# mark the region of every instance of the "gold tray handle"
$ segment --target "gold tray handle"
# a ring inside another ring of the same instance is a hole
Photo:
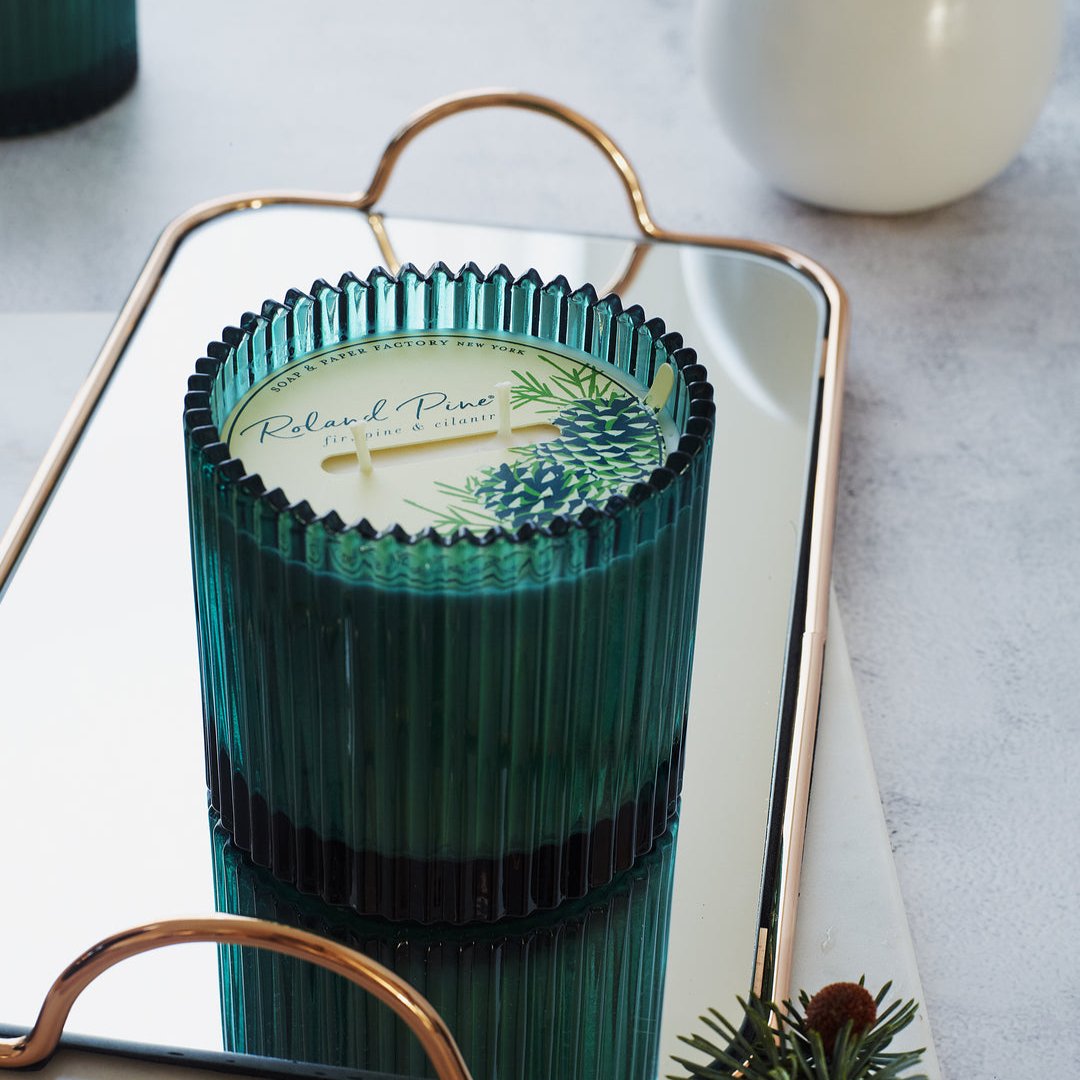
[[[126,958],[166,946],[191,942],[202,942],[259,947],[311,962],[354,982],[391,1008],[408,1026],[416,1036],[441,1080],[471,1080],[471,1075],[450,1031],[432,1005],[403,979],[370,958],[318,935],[254,918],[219,914],[203,917],[167,920],[136,927],[116,934],[96,944],[66,968],[48,991],[33,1029],[25,1036],[0,1039],[0,1069],[29,1067],[46,1061],[58,1048],[63,1028],[76,998],[98,975]]]
[[[578,112],[554,100],[520,91],[488,89],[466,92],[436,100],[413,115],[393,136],[382,153],[367,191],[356,195],[349,202],[366,214],[382,254],[391,272],[398,273],[401,263],[394,249],[381,215],[374,208],[385,192],[394,169],[406,146],[423,131],[450,116],[477,109],[503,107],[533,111],[560,121],[583,135],[602,152],[615,169],[627,194],[639,230],[648,238],[661,239],[666,233],[651,219],[637,175],[623,152],[605,131]],[[636,276],[648,250],[646,243],[638,242],[633,244],[612,278],[601,290],[601,294],[625,292]]]
[[[383,151],[367,191],[344,194],[290,191],[264,191],[228,196],[200,204],[172,221],[162,233],[88,375],[6,531],[0,535],[0,596],[5,588],[96,403],[182,240],[200,225],[234,211],[257,210],[275,205],[345,207],[365,212],[385,262],[393,272],[401,267],[380,214],[374,209],[404,148],[421,132],[449,116],[481,108],[506,107],[541,113],[573,128],[597,146],[615,168],[630,201],[637,226],[647,239],[725,246],[726,241],[672,233],[657,226],[649,213],[636,173],[619,147],[600,127],[576,111],[551,99],[519,91],[490,89],[465,92],[438,100],[421,109],[397,131]],[[624,292],[637,275],[649,248],[645,242],[631,242],[632,247],[601,294]]]
[[[642,233],[648,238],[660,238],[664,232],[652,220],[636,173],[621,149],[603,129],[581,114],[557,101],[525,92],[502,89],[485,89],[465,92],[436,100],[423,108],[406,122],[391,139],[384,150],[367,191],[356,197],[357,209],[371,211],[384,193],[393,170],[405,147],[420,133],[449,116],[484,108],[507,107],[540,113],[566,124],[584,136],[602,152],[617,172],[628,197],[636,221]]]

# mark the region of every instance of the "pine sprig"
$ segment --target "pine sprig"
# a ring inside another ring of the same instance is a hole
[[[859,1029],[854,1017],[858,1011],[847,1011],[847,1019],[835,1029],[829,1025],[845,1015],[846,1001],[864,984],[861,978],[858,984],[833,984],[812,998],[802,991],[797,1008],[789,1000],[780,1005],[751,995],[749,1000],[737,999],[745,1017],[738,1028],[714,1009],[700,1019],[718,1039],[702,1035],[680,1036],[681,1041],[711,1060],[704,1064],[679,1057],[673,1059],[698,1080],[730,1080],[736,1072],[746,1080],[929,1080],[924,1074],[901,1074],[920,1063],[923,1049],[907,1052],[887,1052],[891,1040],[915,1018],[918,1006],[912,999],[903,1004],[898,1000],[877,1013],[892,985],[887,982],[870,1005],[869,993],[862,992],[870,1011],[864,1029]],[[840,999],[839,1013],[823,995]],[[684,1076],[669,1080],[688,1080]]]
[[[511,370],[515,380],[511,388],[511,405],[514,410],[529,404],[547,404],[553,409],[559,408],[563,402],[560,396],[554,392],[549,384],[541,379],[532,372]]]
[[[403,499],[404,502],[424,512],[437,530],[449,531],[464,527],[479,531],[485,530],[501,523],[495,515],[485,512],[476,499],[477,477],[469,476],[460,487],[440,480],[433,485],[448,501],[446,506],[437,508],[426,506],[412,499]]]
[[[568,400],[579,400],[585,398],[596,400],[603,400],[615,396],[618,389],[612,379],[601,374],[598,369],[588,364],[582,363],[568,371],[552,358],[539,354],[537,355],[557,373],[550,378],[561,389]]]
[[[515,409],[531,404],[542,414],[558,413],[566,404],[586,399],[602,401],[616,397],[621,390],[614,381],[589,364],[581,363],[568,367],[545,355],[538,354],[539,358],[553,371],[547,379],[542,379],[532,372],[512,370],[515,381],[511,389],[511,406]]]

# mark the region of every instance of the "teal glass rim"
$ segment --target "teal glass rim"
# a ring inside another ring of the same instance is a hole
[[[535,542],[537,537],[559,540],[574,530],[594,530],[606,519],[617,519],[684,482],[693,464],[711,445],[715,412],[712,387],[695,351],[657,317],[647,320],[641,306],[625,308],[614,293],[600,299],[590,283],[573,290],[561,274],[546,285],[533,268],[517,279],[501,264],[485,276],[473,262],[454,274],[440,261],[425,275],[407,263],[396,276],[378,266],[364,280],[347,271],[336,288],[319,278],[308,293],[290,289],[283,303],[267,300],[259,313],[245,313],[238,327],[226,327],[220,341],[212,342],[189,380],[184,406],[184,427],[197,456],[224,483],[236,485],[243,496],[301,525],[333,534],[352,533],[366,542],[411,546],[429,542],[447,548],[463,542],[479,547]],[[257,472],[249,472],[222,439],[220,429],[234,402],[268,374],[314,351],[385,333],[441,329],[499,331],[567,346],[614,365],[648,386],[662,363],[670,362],[679,375],[668,408],[679,432],[678,447],[645,479],[576,515],[557,514],[542,522],[526,522],[514,530],[500,525],[479,533],[465,525],[446,534],[431,527],[411,532],[394,523],[378,530],[366,517],[347,524],[335,510],[318,516],[305,499],[293,501],[280,487],[268,488]],[[229,390],[222,383],[223,376],[233,384]]]

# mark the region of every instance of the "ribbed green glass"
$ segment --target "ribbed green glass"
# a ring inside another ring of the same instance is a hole
[[[649,850],[673,817],[680,783],[712,429],[712,391],[693,352],[658,321],[558,279],[545,287],[533,271],[516,281],[501,267],[485,277],[471,264],[455,276],[440,264],[426,277],[407,266],[398,278],[375,270],[366,282],[346,274],[337,290],[324,282],[246,317],[196,366],[184,413],[209,787],[213,804],[238,844],[281,879],[360,912],[430,922],[484,920],[549,908],[607,882]],[[383,331],[462,327],[561,342],[608,361],[648,386],[660,364],[670,361],[680,373],[665,409],[682,437],[662,468],[600,507],[507,531],[409,534],[396,527],[377,532],[365,521],[347,527],[334,512],[320,518],[248,473],[220,441],[219,428],[235,403],[264,375],[311,351]]]
[[[136,0],[0,0],[0,136],[30,133],[80,119],[105,107],[124,92],[135,79],[137,69]]]
[[[405,978],[435,1006],[452,1031],[475,1080],[655,1080],[658,1070],[660,1022],[675,849],[675,827],[658,841],[655,850],[605,888],[548,914],[491,926],[464,928],[429,928],[369,920],[302,895],[250,862],[212,817],[215,887],[219,911],[256,916],[315,931],[367,954]],[[226,946],[219,948],[224,1044],[227,1051],[413,1076],[433,1076],[417,1041],[387,1008],[355,986],[312,965],[262,950]]]

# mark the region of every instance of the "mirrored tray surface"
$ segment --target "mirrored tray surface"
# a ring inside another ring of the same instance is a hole
[[[263,300],[385,262],[387,240],[403,262],[496,265],[603,287],[631,267],[620,292],[624,305],[639,303],[696,348],[716,389],[718,411],[688,743],[662,1001],[639,1024],[660,1028],[660,1076],[705,1006],[729,1007],[750,989],[786,992],[776,930],[793,912],[792,884],[783,877],[792,859],[793,776],[805,786],[820,673],[802,646],[824,619],[830,503],[827,481],[836,474],[833,431],[823,430],[822,412],[838,399],[839,372],[826,369],[831,302],[812,277],[762,246],[656,243],[379,218],[344,208],[293,205],[224,214],[197,227],[182,241],[130,342],[0,603],[0,656],[4,656],[6,762],[0,810],[21,853],[0,898],[6,971],[0,983],[0,1021],[27,1027],[53,976],[87,945],[123,926],[214,909],[180,425],[185,379],[209,340]],[[213,946],[195,946],[142,957],[109,973],[76,1005],[68,1031],[202,1052],[223,1049],[218,962]]]

